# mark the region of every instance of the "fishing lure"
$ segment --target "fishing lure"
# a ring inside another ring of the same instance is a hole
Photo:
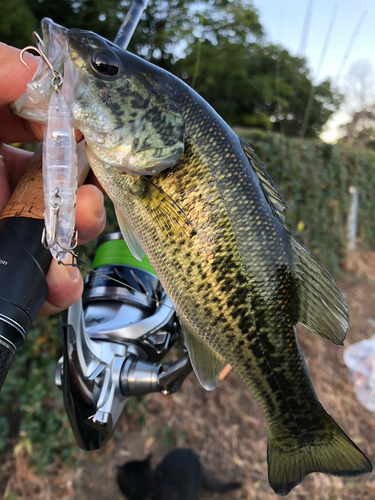
[[[44,214],[45,228],[42,238],[43,245],[50,250],[53,257],[59,262],[64,261],[70,250],[76,246],[78,237],[75,227],[75,215],[78,181],[77,149],[73,125],[69,109],[61,90],[63,83],[63,76],[52,65],[42,50],[43,43],[38,34],[34,33],[34,38],[37,42],[37,47],[30,46],[25,48],[21,51],[21,61],[26,64],[22,57],[24,52],[29,49],[36,50],[51,70],[53,74],[51,85],[53,89],[49,104],[43,142],[43,181],[45,208]]]

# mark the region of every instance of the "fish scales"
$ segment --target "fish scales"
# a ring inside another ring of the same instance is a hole
[[[223,361],[229,362],[252,392],[265,415],[268,426],[268,463],[270,484],[277,494],[285,495],[310,472],[318,471],[341,476],[357,475],[371,470],[371,463],[325,411],[314,392],[301,352],[295,327],[298,320],[314,332],[341,346],[348,326],[347,308],[340,292],[327,272],[294,237],[285,224],[283,213],[285,203],[259,160],[202,98],[176,77],[117,47],[94,33],[64,29],[45,19],[42,25],[47,54],[55,66],[64,64],[64,81],[72,77],[70,106],[75,126],[85,135],[88,159],[96,175],[115,204],[121,228],[134,254],[141,253],[133,233],[150,260],[179,315],[193,366],[199,380],[208,389],[214,389]],[[45,90],[44,73],[38,71],[30,91],[31,102],[43,103],[36,90]],[[24,98],[15,111],[26,118],[35,116]]]

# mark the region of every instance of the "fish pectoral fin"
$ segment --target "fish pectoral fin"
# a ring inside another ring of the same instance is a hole
[[[299,288],[299,312],[298,321],[307,328],[313,332],[329,340],[338,345],[342,345],[349,325],[349,319],[347,306],[341,292],[328,272],[310,253],[302,244],[292,237],[292,242],[294,246],[298,257],[297,268],[297,272]]]
[[[372,471],[372,465],[368,458],[342,430],[337,423],[322,409],[315,422],[320,424],[320,428],[315,433],[307,432],[308,438],[302,441],[301,436],[296,435],[294,440],[290,438],[286,441],[275,438],[270,430],[268,436],[268,449],[267,454],[269,482],[275,493],[281,496],[287,495],[291,489],[300,483],[307,474],[314,472],[319,472],[336,476],[345,477],[357,476]]]
[[[115,210],[116,216],[122,235],[130,250],[133,255],[137,260],[141,261],[145,253],[139,243],[129,225],[125,218],[117,207],[115,205]]]
[[[180,235],[184,238],[189,238],[196,232],[191,222],[185,213],[175,200],[170,196],[160,187],[152,182],[152,180],[146,177],[142,177],[144,181],[144,186],[145,190],[144,195],[146,195],[148,199],[148,207],[153,213],[155,223],[160,227],[163,232],[170,230]]]
[[[210,391],[216,388],[221,370],[225,361],[223,358],[219,358],[195,332],[185,320],[179,317],[182,327],[186,345],[192,366],[197,377],[202,386],[207,390]]]

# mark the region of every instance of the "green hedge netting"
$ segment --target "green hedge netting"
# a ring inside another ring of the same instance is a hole
[[[238,128],[234,130],[255,150],[258,157],[262,160],[288,206],[287,222],[298,238],[327,268],[332,273],[336,273],[346,253],[347,242],[346,235],[346,227],[351,199],[348,187],[355,186],[359,191],[358,224],[359,245],[363,248],[369,248],[375,246],[375,161],[375,153],[369,150],[335,146],[318,140],[292,138],[273,133]]]

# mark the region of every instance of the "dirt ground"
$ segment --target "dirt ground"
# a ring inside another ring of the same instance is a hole
[[[210,476],[221,481],[242,480],[242,489],[227,494],[203,494],[201,499],[224,500],[276,500],[276,496],[268,485],[266,458],[266,425],[261,411],[250,393],[236,374],[232,370],[213,392],[207,392],[201,388],[193,374],[188,377],[180,391],[172,396],[150,395],[139,401],[128,401],[127,409],[121,419],[114,438],[102,451],[88,453],[82,452],[80,465],[74,470],[61,467],[45,478],[34,476],[21,455],[10,466],[14,472],[10,479],[8,490],[17,491],[17,498],[35,500],[101,500],[105,499],[118,500],[122,498],[115,481],[117,466],[129,460],[142,458],[151,452],[153,464],[157,464],[167,452],[175,447],[189,447],[199,454],[203,465]],[[326,409],[364,452],[375,462],[375,414],[368,411],[358,402],[348,378],[348,371],[343,361],[343,350],[299,327],[299,335],[306,361],[317,395]],[[348,304],[351,321],[345,347],[375,334],[375,253],[368,253],[360,257],[355,255],[345,263],[345,274],[337,281]],[[375,472],[368,475],[345,479],[312,473],[287,496],[291,500],[373,500],[375,496]],[[3,500],[13,500],[4,492]]]

